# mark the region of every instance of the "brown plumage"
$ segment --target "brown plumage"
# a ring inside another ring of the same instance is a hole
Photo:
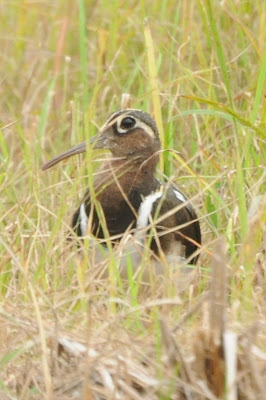
[[[109,234],[114,237],[117,242],[127,229],[144,228],[150,223],[150,218],[154,216],[159,241],[154,238],[151,243],[151,249],[156,254],[162,253],[167,254],[175,243],[181,242],[185,249],[185,256],[192,264],[197,261],[198,255],[194,255],[201,243],[201,234],[198,219],[192,206],[181,192],[173,185],[164,185],[154,176],[159,157],[160,143],[158,131],[155,123],[149,114],[135,109],[126,109],[113,113],[101,129],[98,134],[91,138],[90,143],[94,148],[109,149],[112,154],[112,158],[105,161],[96,176],[94,183],[96,198],[102,208]],[[73,216],[73,227],[79,236],[85,236],[88,228],[88,220],[92,221],[90,228],[94,236],[100,238],[104,237],[103,229],[101,225],[95,208],[91,203],[91,196],[87,191],[82,203]],[[46,170],[58,162],[75,154],[83,153],[86,149],[86,141],[54,158],[44,165],[43,169]]]

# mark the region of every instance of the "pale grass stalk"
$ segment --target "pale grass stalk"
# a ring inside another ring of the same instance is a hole
[[[49,364],[49,352],[46,341],[46,336],[42,318],[41,313],[37,299],[32,285],[30,281],[28,284],[36,315],[38,324],[42,354],[42,365],[44,377],[46,393],[46,396],[47,400],[52,400],[53,398],[53,393],[52,378],[50,369]]]
[[[226,383],[226,400],[237,400],[237,343],[238,339],[236,333],[232,331],[226,330],[223,334],[223,341],[225,357],[225,361]]]
[[[152,34],[150,28],[148,19],[146,19],[144,25],[144,34],[147,50],[148,64],[148,68],[150,81],[152,92],[152,97],[154,116],[158,129],[161,143],[163,150],[165,146],[165,139],[161,108],[160,99],[160,91],[158,81],[157,72],[157,68],[153,43]],[[160,167],[163,172],[164,166],[162,155],[160,155]]]

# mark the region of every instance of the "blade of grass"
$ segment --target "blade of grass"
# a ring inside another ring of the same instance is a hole
[[[148,19],[145,19],[144,24],[144,34],[147,51],[148,65],[149,77],[150,83],[152,90],[152,98],[153,108],[155,119],[159,132],[161,142],[162,148],[163,150],[165,146],[165,141],[163,124],[161,108],[160,99],[160,93],[158,81],[156,62],[152,36],[149,24]],[[160,167],[163,172],[164,170],[164,162],[162,152],[160,155]]]
[[[36,157],[37,158],[35,158],[37,166],[39,164],[41,155],[42,146],[42,142],[44,137],[46,125],[47,125],[50,108],[54,89],[56,81],[56,77],[54,77],[51,81],[48,87],[47,93],[45,98],[44,101],[41,113],[40,120],[37,133],[38,140],[36,148],[36,154],[35,152]]]
[[[85,9],[84,0],[80,0],[78,1],[79,7],[79,38],[80,52],[81,74],[81,80],[83,88],[83,110],[85,111],[87,108],[89,102],[88,87],[89,89],[88,78],[88,64],[87,57],[86,34],[86,14]]]
[[[240,155],[240,143],[238,135],[237,126],[234,119],[233,127],[234,131],[235,148],[236,156],[236,178],[235,182],[237,195],[238,197],[239,215],[241,223],[240,226],[241,237],[244,239],[246,237],[248,230],[247,212],[247,208],[245,194],[245,186],[243,168],[242,164],[243,160],[246,155]],[[226,61],[222,44],[216,21],[217,20],[214,16],[213,7],[214,2],[211,0],[206,0],[206,9],[210,25],[211,32],[213,37],[214,45],[219,63],[219,65],[226,90],[230,106],[230,107],[234,112],[234,105],[232,93],[229,76],[227,69]]]
[[[222,112],[216,111],[217,115],[219,115],[233,122],[234,120],[244,126],[253,130],[260,136],[263,138],[266,135],[264,131],[259,128],[250,121],[242,117],[242,115],[238,113],[229,107],[221,103],[211,100],[203,98],[196,96],[186,95],[182,95],[179,97],[182,97],[199,102],[205,104],[210,105],[216,109],[218,110],[222,110]],[[210,114],[214,112],[210,110],[186,110],[188,111],[184,111],[182,115],[185,115],[191,111],[196,114]]]
[[[227,71],[226,61],[221,40],[216,22],[217,20],[214,15],[213,8],[213,1],[211,0],[207,0],[206,3],[206,9],[209,20],[211,30],[214,42],[216,53],[218,58],[223,80],[226,88],[229,103],[232,109],[234,109],[234,104],[233,99],[230,82],[229,75]]]

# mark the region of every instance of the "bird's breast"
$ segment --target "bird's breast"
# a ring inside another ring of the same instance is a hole
[[[115,188],[110,188],[110,190],[104,190],[101,194],[97,196],[97,200],[102,208],[108,231],[110,235],[117,235],[122,234],[130,227],[135,227],[136,223],[138,210],[141,203],[141,193],[135,190],[133,190],[128,193],[122,192],[124,191],[117,187]],[[97,220],[98,218],[96,215],[95,217]],[[96,220],[96,227],[98,224]],[[95,229],[97,230],[97,226]]]

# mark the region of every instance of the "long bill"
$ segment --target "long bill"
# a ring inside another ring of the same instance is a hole
[[[63,160],[73,156],[74,155],[83,153],[87,150],[86,149],[87,142],[85,141],[81,143],[58,155],[54,157],[43,165],[42,168],[43,172],[44,171],[50,168]]]
[[[80,154],[85,152],[88,145],[94,146],[92,147],[96,149],[107,148],[108,148],[108,132],[105,132],[99,131],[96,135],[92,136],[89,141],[85,141],[56,156],[47,162],[42,166],[42,170],[44,171],[50,168],[63,160],[64,160],[75,155]]]

